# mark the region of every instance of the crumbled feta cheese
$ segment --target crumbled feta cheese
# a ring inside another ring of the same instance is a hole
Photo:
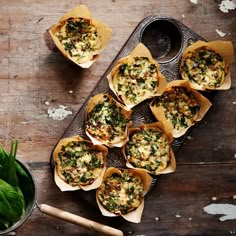
[[[236,7],[235,3],[231,0],[224,0],[220,3],[222,4],[219,4],[219,8],[222,12],[227,13],[230,11],[228,10],[234,10]]]
[[[227,34],[217,29],[215,30],[216,32],[220,37],[223,37]]]
[[[68,107],[61,105],[59,105],[59,108],[49,108],[47,111],[48,114],[50,118],[52,118],[54,120],[61,120],[65,119],[68,115],[72,114],[72,111],[69,111],[65,109]]]
[[[196,4],[198,3],[198,0],[190,0],[191,3]]]

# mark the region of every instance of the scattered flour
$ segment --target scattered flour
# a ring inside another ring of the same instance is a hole
[[[217,29],[215,30],[216,32],[220,37],[223,37],[227,34]]]
[[[220,3],[222,4],[219,4],[219,8],[222,12],[227,13],[230,11],[228,10],[232,10],[236,9],[236,4],[231,0],[224,0]]]
[[[198,3],[198,0],[190,0],[191,3],[196,4]]]
[[[24,121],[20,122],[21,124],[25,125],[29,123],[29,121]]]
[[[72,111],[69,111],[65,109],[68,107],[61,105],[59,105],[59,108],[49,108],[47,111],[48,114],[50,118],[52,118],[54,120],[64,120],[68,115],[72,114]]]
[[[181,218],[181,215],[179,213],[174,216],[177,218]]]
[[[233,220],[236,219],[236,205],[228,204],[211,204],[203,208],[203,209],[206,213],[216,215],[220,214],[221,215],[225,215],[221,217],[218,219],[221,221],[229,220]]]

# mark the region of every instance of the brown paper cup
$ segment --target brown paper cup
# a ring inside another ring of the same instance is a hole
[[[128,129],[132,124],[131,116],[132,112],[131,110],[127,110],[127,108],[118,102],[114,99],[108,94],[97,94],[89,100],[89,101],[86,108],[86,114],[85,118],[86,126],[85,130],[86,134],[90,139],[93,143],[95,145],[103,144],[109,147],[122,147],[128,140]],[[125,118],[126,119],[130,121],[127,123],[125,131],[119,136],[117,136],[112,140],[106,139],[102,139],[93,135],[89,130],[87,124],[87,119],[89,114],[94,108],[98,103],[102,102],[107,99],[108,97],[110,101],[114,101],[116,105],[117,108],[121,108],[122,113]]]
[[[233,62],[234,52],[232,42],[228,41],[210,41],[212,42],[197,41],[185,49],[182,56],[180,69],[182,78],[185,80],[188,80],[188,77],[186,76],[182,67],[187,55],[188,55],[188,52],[192,52],[202,47],[205,47],[221,55],[225,62],[225,78],[222,84],[218,87],[213,89],[213,88],[198,84],[193,81],[189,81],[192,88],[198,90],[226,90],[230,88],[231,86],[231,80],[230,67]]]
[[[175,80],[167,84],[166,90],[167,90],[172,87],[182,87],[186,88],[187,91],[192,93],[197,102],[200,107],[200,109],[197,114],[194,118],[193,124],[190,126],[179,130],[175,130],[171,122],[169,122],[166,118],[165,113],[163,108],[155,106],[155,98],[149,105],[152,112],[158,121],[161,121],[166,128],[167,130],[171,130],[173,131],[173,135],[176,139],[177,138],[185,134],[187,130],[197,122],[201,120],[209,109],[211,105],[212,105],[210,101],[198,92],[190,87],[190,85],[188,81],[184,80]]]
[[[65,138],[60,140],[53,152],[53,157],[55,165],[54,174],[54,179],[56,184],[60,189],[62,191],[72,191],[81,189],[86,191],[90,190],[95,189],[100,186],[101,183],[106,169],[106,157],[108,153],[108,149],[105,146],[101,145],[93,145],[92,148],[93,149],[99,150],[103,155],[103,163],[104,161],[103,167],[100,174],[95,181],[88,185],[83,185],[73,186],[67,183],[65,180],[64,176],[60,173],[59,168],[60,170],[60,162],[58,154],[60,151],[63,145],[65,145],[69,142],[74,141],[79,142],[77,141],[85,142],[89,144],[93,144],[89,141],[85,140],[79,136],[72,136],[74,137]]]
[[[107,77],[108,79],[110,89],[115,93],[118,99],[126,105],[126,107],[130,109],[145,100],[162,94],[164,90],[166,85],[166,81],[165,77],[161,74],[160,69],[158,62],[153,59],[151,54],[149,50],[141,43],[139,43],[131,52],[128,56],[119,60],[118,60],[116,64],[108,75]],[[157,68],[157,76],[156,80],[160,83],[156,90],[153,90],[153,94],[149,94],[145,96],[140,100],[136,103],[133,103],[126,99],[124,95],[119,95],[116,87],[118,82],[117,75],[119,71],[120,66],[123,64],[127,62],[134,57],[147,57],[151,63],[155,64]]]
[[[139,176],[142,180],[144,185],[144,192],[143,197],[141,203],[137,208],[132,211],[127,213],[128,214],[121,214],[119,215],[121,216],[128,221],[135,223],[137,223],[141,222],[142,213],[144,208],[144,197],[148,191],[150,187],[152,181],[152,177],[146,172],[142,170],[129,169],[125,169],[132,173]],[[113,213],[106,210],[100,201],[98,196],[99,192],[99,187],[96,192],[96,200],[102,215],[110,217],[114,217],[119,216]],[[113,168],[115,167],[111,167],[106,170],[106,171],[103,178],[103,181],[105,181],[105,179],[114,173],[120,174],[123,169]]]
[[[169,155],[169,160],[166,161],[164,168],[158,170],[158,168],[155,172],[147,170],[147,169],[139,167],[135,167],[134,165],[130,163],[126,154],[127,144],[123,146],[122,151],[123,154],[126,160],[126,165],[128,168],[137,169],[141,169],[151,174],[156,175],[165,174],[170,173],[175,171],[176,167],[176,162],[174,154],[171,147],[171,142],[173,141],[172,130],[170,127],[166,127],[161,123],[163,122],[155,122],[157,123],[143,124],[136,128],[133,128],[129,129],[129,137],[132,135],[136,133],[138,133],[142,130],[152,130],[160,132],[160,131],[164,133],[162,134],[168,139],[169,147],[169,152],[168,157]]]
[[[59,21],[58,23],[52,26],[49,30],[51,36],[54,42],[57,47],[65,57],[72,61],[76,64],[83,68],[88,68],[98,59],[99,55],[99,54],[108,44],[110,40],[112,32],[112,30],[107,26],[101,22],[95,19],[93,19],[89,10],[86,5],[80,5],[64,15]],[[58,31],[58,27],[62,25],[64,21],[68,20],[70,18],[82,18],[91,20],[91,22],[95,27],[96,28],[101,41],[101,46],[99,50],[93,52],[93,57],[91,60],[81,63],[75,58],[71,57],[69,53],[64,48],[56,35]]]

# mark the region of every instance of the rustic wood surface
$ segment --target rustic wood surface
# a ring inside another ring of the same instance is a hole
[[[144,17],[154,14],[173,17],[187,26],[207,40],[231,40],[236,50],[236,10],[225,13],[220,11],[218,5],[220,1],[200,0],[196,5],[187,0],[178,1],[174,0],[149,0],[145,1],[135,0],[103,0],[99,1],[93,0],[80,1],[76,0],[49,1],[43,0],[0,0],[0,142],[7,148],[12,139],[19,139],[19,145],[17,158],[27,165],[31,171],[35,180],[37,189],[37,201],[56,207],[95,221],[120,229],[128,236],[185,235],[236,235],[236,219],[219,223],[218,216],[208,215],[203,211],[203,207],[212,203],[230,203],[236,205],[236,131],[235,127],[236,121],[235,111],[236,103],[236,63],[232,67],[232,86],[230,90],[218,92],[214,99],[212,108],[200,123],[195,126],[186,142],[176,156],[177,160],[177,169],[175,173],[160,177],[158,183],[147,197],[141,223],[137,224],[130,223],[120,218],[111,218],[103,217],[98,208],[81,199],[79,192],[60,192],[53,180],[49,165],[51,151],[69,124],[104,72],[136,26]],[[108,47],[103,51],[99,60],[90,69],[82,69],[66,60],[61,54],[54,50],[45,33],[49,27],[56,23],[63,14],[82,3],[88,6],[94,17],[109,25],[113,31],[112,39]],[[20,236],[84,235],[88,236],[97,234],[86,229],[59,220],[48,216],[35,209],[29,218],[15,233]],[[56,107],[64,104],[73,114],[60,121],[55,121],[48,117],[47,111],[49,107]],[[215,32],[216,28],[227,34],[222,38]]]

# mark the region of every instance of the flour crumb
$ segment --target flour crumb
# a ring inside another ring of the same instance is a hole
[[[234,158],[236,158],[236,152],[234,155]]]
[[[191,3],[196,4],[198,3],[198,0],[190,0]]]
[[[236,105],[236,101],[233,101],[232,104],[235,105]]]
[[[216,32],[220,37],[223,37],[227,34],[217,29],[215,30]]]
[[[177,218],[181,218],[181,215],[179,213],[174,216]]]
[[[193,218],[189,217],[189,221],[192,221],[192,219]]]
[[[20,122],[21,124],[25,125],[29,123],[29,121],[24,121]]]
[[[194,139],[190,136],[187,136],[188,141],[189,140],[193,140]]]
[[[186,15],[182,14],[182,18],[185,18],[185,16]]]
[[[69,93],[72,94],[73,92],[73,90],[70,90]]]
[[[51,104],[47,101],[46,100],[45,105],[49,106]]]
[[[236,205],[230,204],[211,204],[203,208],[204,211],[209,214],[216,215],[224,215],[218,219],[221,221],[230,220],[232,220],[236,219]]]
[[[219,4],[219,9],[224,13],[228,13],[230,9],[231,10],[234,10],[236,7],[235,3],[231,0],[224,0],[220,3],[222,4]]]
[[[217,197],[212,197],[212,200],[215,201],[217,200]]]
[[[159,221],[161,219],[159,217],[155,217],[155,221]]]
[[[233,197],[233,200],[236,200],[236,195],[233,195],[232,199]]]
[[[59,120],[57,121],[64,120],[67,116],[72,114],[72,111],[69,111],[65,109],[68,107],[61,105],[60,104],[58,108],[50,108],[47,110],[48,116],[54,120]]]

